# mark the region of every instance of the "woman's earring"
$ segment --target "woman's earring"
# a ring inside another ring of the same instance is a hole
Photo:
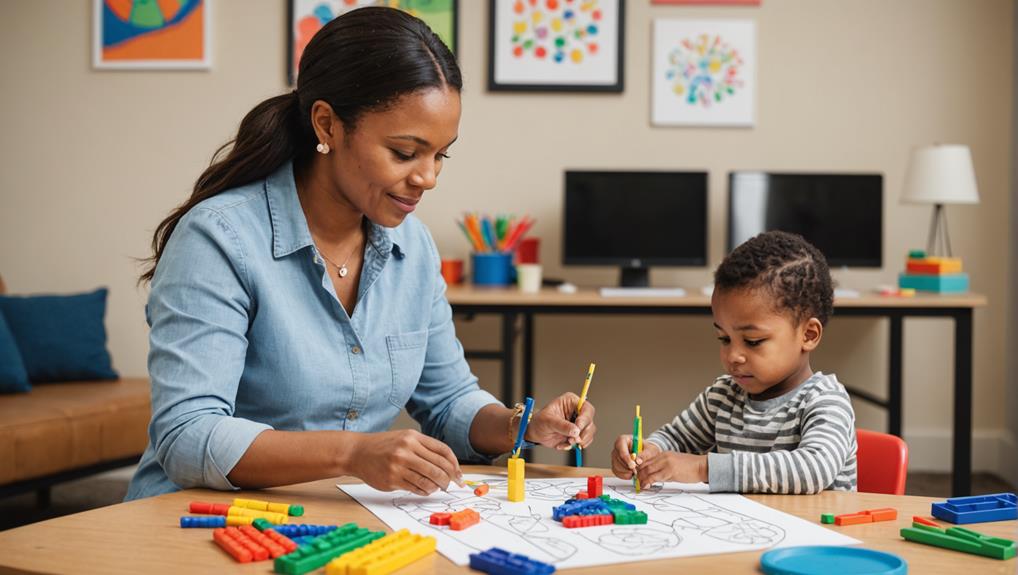
[[[324,155],[324,154],[328,154],[330,152],[330,148],[328,144],[326,143],[320,143],[316,146],[316,150],[320,153]]]

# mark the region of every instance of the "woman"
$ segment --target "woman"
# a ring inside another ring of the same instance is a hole
[[[459,128],[461,76],[453,55],[423,22],[396,9],[364,8],[347,13],[322,28],[306,47],[300,65],[297,91],[261,102],[244,118],[227,154],[222,147],[196,184],[192,196],[156,228],[152,265],[141,279],[152,281],[146,316],[151,327],[149,369],[153,387],[149,445],[129,488],[128,500],[195,486],[222,489],[266,487],[350,474],[381,490],[405,489],[424,496],[462,479],[458,459],[483,461],[511,449],[521,410],[508,409],[478,387],[457,341],[434,242],[423,224],[411,215],[426,190],[432,189]],[[588,402],[574,424],[571,420],[579,398],[567,393],[537,412],[527,430],[527,441],[562,449],[589,444],[595,433],[593,406]],[[405,406],[424,431],[385,431]]]

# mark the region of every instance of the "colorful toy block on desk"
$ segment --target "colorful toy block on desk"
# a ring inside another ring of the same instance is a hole
[[[587,479],[587,488],[586,492],[590,498],[595,498],[603,496],[603,477],[598,475],[599,476],[589,476]]]
[[[190,513],[209,515],[220,515],[224,516],[228,515],[231,505],[227,504],[223,504],[203,502],[191,502],[188,509]]]
[[[893,508],[879,508],[881,509],[866,510],[853,514],[844,514],[835,516],[834,521],[836,525],[843,526],[893,520],[897,518],[897,510]]]
[[[579,491],[575,494],[574,499],[578,500],[582,500],[591,499],[587,491]]]
[[[959,258],[931,257],[927,258],[909,258],[906,263],[906,270],[908,274],[927,275],[938,275],[957,274],[962,272],[962,260]]]
[[[563,517],[561,522],[564,527],[569,528],[589,527],[594,526],[609,525],[614,523],[614,517],[610,514],[605,514],[601,515],[574,515]]]
[[[963,293],[969,291],[969,277],[966,273],[942,275],[920,275],[903,273],[899,275],[899,280],[898,284],[900,289],[905,289],[910,288],[919,291],[941,293]]]
[[[180,528],[221,528],[227,526],[227,518],[223,516],[182,516],[180,519]]]
[[[480,497],[488,494],[490,487],[487,483],[482,483],[474,489],[474,495]]]
[[[825,513],[821,515],[821,524],[834,524],[835,520],[835,516],[830,513]]]
[[[449,523],[451,530],[458,531],[463,530],[479,523],[480,519],[480,515],[475,510],[468,508],[451,514]]]
[[[385,575],[406,566],[435,552],[437,543],[434,537],[411,534],[406,528],[379,539],[354,551],[345,554],[331,561],[326,568],[326,575]]]
[[[237,507],[283,514],[291,516],[301,516],[305,513],[303,506],[283,503],[275,503],[258,500],[235,498],[233,502],[233,506]]]
[[[471,569],[484,572],[493,575],[549,575],[555,571],[555,566],[537,561],[523,555],[512,554],[500,548],[492,547],[485,552],[469,554],[469,565]]]
[[[315,569],[322,567],[334,558],[364,546],[383,537],[386,533],[379,531],[373,531],[359,527],[353,523],[348,523],[316,538],[309,544],[300,546],[293,552],[275,559],[274,566],[275,572],[287,575],[301,575]]]
[[[288,537],[314,536],[315,537],[330,533],[338,528],[334,525],[315,525],[297,524],[275,525],[268,524],[268,527],[281,534]]]
[[[248,525],[243,526],[221,528],[213,530],[213,541],[239,562],[261,561],[271,557],[276,558],[295,550],[297,546],[290,540],[271,531],[261,532]],[[268,533],[272,533],[276,537],[270,537]]]
[[[913,524],[917,523],[928,526],[932,527],[941,528],[938,524],[931,520],[920,516],[913,516]]]
[[[922,523],[914,522],[912,528],[902,528],[899,533],[904,539],[915,542],[993,558],[1003,560],[1012,558],[1016,556],[1016,546],[1014,541],[1002,538],[996,538],[963,528],[955,527],[944,529],[929,526]]]
[[[510,457],[508,461],[508,500],[514,502],[521,502],[525,501],[525,460],[519,457]]]
[[[989,495],[949,498],[944,502],[932,504],[932,515],[937,518],[957,524],[964,524],[1018,519],[1018,496],[1014,493],[1000,493]]]
[[[430,524],[434,525],[447,526],[450,524],[452,513],[448,512],[435,512],[437,513],[432,513],[429,519]]]
[[[646,513],[642,511],[630,510],[613,510],[614,523],[622,525],[631,524],[647,524],[648,520],[648,517]]]
[[[565,517],[577,515],[609,515],[612,511],[608,504],[599,498],[597,499],[580,500],[570,499],[560,506],[554,506],[552,510],[554,520],[561,522]]]

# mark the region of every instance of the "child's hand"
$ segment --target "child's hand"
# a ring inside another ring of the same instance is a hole
[[[649,458],[654,457],[662,450],[653,443],[645,442],[644,447],[634,463],[631,457],[632,441],[632,435],[622,435],[617,438],[614,446],[611,460],[613,473],[619,478],[627,480],[632,478],[639,464]]]
[[[643,462],[638,467],[637,475],[642,487],[648,487],[656,482],[673,481],[687,483],[708,482],[707,456],[690,454],[670,451],[658,453],[652,456],[645,450],[641,455]]]

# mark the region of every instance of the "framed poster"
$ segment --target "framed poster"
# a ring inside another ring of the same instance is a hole
[[[750,20],[681,20],[659,19],[654,22],[652,90],[652,124],[664,126],[719,126],[750,127],[754,124],[756,79],[755,50],[755,23]]]
[[[624,0],[489,0],[489,90],[498,91],[615,92],[623,92],[624,34]]]
[[[209,4],[212,0],[162,0],[158,2],[138,0],[93,0],[93,67],[100,69],[209,69],[211,65],[211,49]]]
[[[421,19],[441,38],[455,55],[457,48],[457,0],[289,0],[289,30],[287,64],[287,78],[290,85],[295,85],[301,54],[315,33],[331,20],[353,9],[370,6],[381,6],[401,9]]]

